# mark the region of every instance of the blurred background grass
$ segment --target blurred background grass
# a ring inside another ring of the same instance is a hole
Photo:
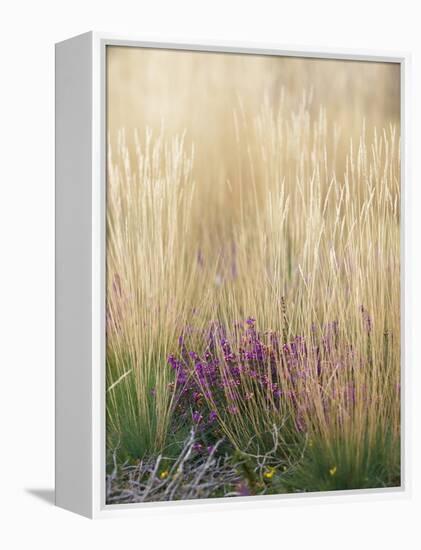
[[[241,104],[244,112],[257,114],[266,97],[273,111],[277,110],[282,97],[288,109],[295,110],[300,97],[304,91],[312,96],[310,115],[317,118],[321,106],[325,107],[328,120],[333,120],[342,131],[341,141],[346,148],[350,137],[359,137],[362,121],[366,120],[367,127],[384,127],[388,121],[398,123],[400,114],[400,80],[398,64],[370,62],[198,52],[120,47],[108,47],[108,130],[113,144],[119,128],[125,128],[129,137],[135,128],[149,127],[157,132],[163,124],[168,135],[186,132],[187,144],[194,142],[197,150],[195,169],[199,175],[211,163],[216,162],[221,172],[230,173],[228,149],[236,138],[232,111]]]
[[[264,105],[271,112],[280,114],[288,126],[286,133],[300,135],[308,124],[311,134],[318,131],[312,128],[322,116],[324,125],[330,127],[330,135],[324,144],[332,164],[330,168],[338,174],[344,173],[351,138],[358,145],[364,123],[368,139],[372,139],[373,130],[399,124],[400,110],[400,69],[398,64],[387,63],[267,56],[117,47],[108,47],[107,124],[111,150],[118,150],[119,131],[123,129],[131,161],[136,163],[135,154],[134,131],[138,130],[140,148],[145,146],[145,128],[149,128],[155,136],[163,132],[166,139],[185,134],[184,147],[188,152],[194,145],[194,160],[192,176],[198,188],[193,216],[197,215],[199,226],[203,223],[202,203],[206,203],[208,213],[229,207],[231,217],[236,215],[234,205],[230,204],[232,195],[250,189],[251,172],[250,151],[254,146],[251,139]],[[292,143],[289,148],[289,157],[301,154]],[[208,222],[216,229],[221,223],[221,216]],[[239,144],[239,134],[248,135],[248,142]]]

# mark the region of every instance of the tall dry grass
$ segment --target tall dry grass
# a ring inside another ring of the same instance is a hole
[[[311,374],[294,386],[298,402],[292,407],[271,407],[264,393],[242,408],[242,414],[221,415],[221,430],[240,451],[254,437],[264,446],[264,435],[275,426],[285,426],[284,451],[299,437],[311,438],[327,465],[342,461],[344,475],[363,470],[371,452],[399,467],[400,293],[400,179],[398,95],[382,106],[374,102],[370,85],[383,70],[383,83],[395,81],[385,68],[337,62],[331,72],[316,73],[311,59],[289,64],[287,74],[295,78],[287,85],[266,69],[276,67],[275,60],[264,60],[252,69],[270,75],[260,99],[245,86],[243,99],[236,88],[212,113],[218,113],[219,134],[214,120],[210,120],[210,135],[206,135],[207,113],[202,111],[202,119],[189,118],[189,108],[181,109],[185,130],[168,115],[168,125],[151,123],[152,130],[117,129],[116,112],[110,99],[107,213],[107,429],[109,447],[119,444],[131,457],[156,452],[165,446],[173,419],[173,376],[166,359],[178,349],[178,338],[186,327],[191,327],[187,345],[196,350],[204,346],[200,334],[215,319],[230,331],[237,322],[253,315],[260,331],[273,331],[283,334],[287,344],[298,335],[308,342],[335,323],[339,345],[322,360],[326,367],[320,376],[316,371],[317,358],[307,358]],[[361,87],[351,106],[337,96],[354,77]],[[292,390],[288,373],[280,365],[276,381],[286,394]],[[297,423],[285,423],[299,413],[306,434],[294,433]],[[329,87],[327,74],[335,75],[341,84]],[[147,115],[146,108],[137,119],[141,122]],[[348,399],[351,385],[354,399]],[[217,405],[209,399],[210,409]]]

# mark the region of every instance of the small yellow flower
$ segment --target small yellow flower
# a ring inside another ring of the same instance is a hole
[[[165,470],[161,472],[159,476],[161,480],[162,479],[166,479],[168,477],[169,473],[169,471],[167,470]]]
[[[271,479],[274,475],[276,471],[276,469],[272,467],[270,467],[264,472],[263,476],[267,479]]]
[[[309,448],[312,448],[313,446],[313,441],[310,439],[309,438],[308,444]]]
[[[333,476],[335,475],[337,471],[337,467],[335,466],[329,469],[329,473],[332,477]]]

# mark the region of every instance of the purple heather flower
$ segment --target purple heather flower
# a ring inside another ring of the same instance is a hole
[[[236,325],[229,338],[227,327],[220,323],[213,321],[205,330],[197,330],[195,335],[202,336],[203,341],[194,352],[186,349],[183,337],[195,330],[190,325],[181,332],[179,354],[168,356],[168,363],[175,372],[174,390],[177,396],[177,409],[186,418],[192,418],[193,423],[211,430],[218,417],[216,410],[209,410],[209,399],[216,402],[218,411],[222,414],[240,414],[239,404],[253,398],[256,387],[260,386],[259,393],[267,398],[269,404],[280,407],[280,399],[290,404],[296,412],[295,418],[297,429],[306,429],[299,395],[301,391],[299,381],[311,377],[314,369],[320,378],[324,370],[328,376],[339,365],[346,369],[350,364],[359,365],[362,359],[349,345],[338,346],[337,339],[339,333],[336,321],[326,325],[317,333],[314,329],[309,342],[299,334],[286,343],[279,333],[270,331],[260,334],[255,327],[255,319],[249,317],[242,325],[241,330]],[[289,391],[282,392],[279,387],[279,376],[285,377],[289,382]],[[342,396],[350,403],[355,399],[351,385]],[[328,415],[330,407],[328,399],[323,399],[323,408]],[[371,319],[365,325],[371,330]],[[364,309],[363,320],[368,315]]]
[[[170,355],[167,360],[170,365],[173,369],[176,369],[177,365],[177,361],[175,357],[172,355]]]
[[[198,424],[202,421],[203,417],[201,413],[198,411],[194,411],[192,415],[192,419],[194,423]]]
[[[228,406],[228,412],[232,414],[237,414],[239,411],[238,407],[235,405],[232,405]]]

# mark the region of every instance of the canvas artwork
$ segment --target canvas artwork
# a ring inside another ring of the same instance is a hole
[[[106,63],[107,160],[106,193],[106,504],[117,504],[394,487],[401,484],[400,385],[400,67],[398,63],[112,46],[107,46]]]

